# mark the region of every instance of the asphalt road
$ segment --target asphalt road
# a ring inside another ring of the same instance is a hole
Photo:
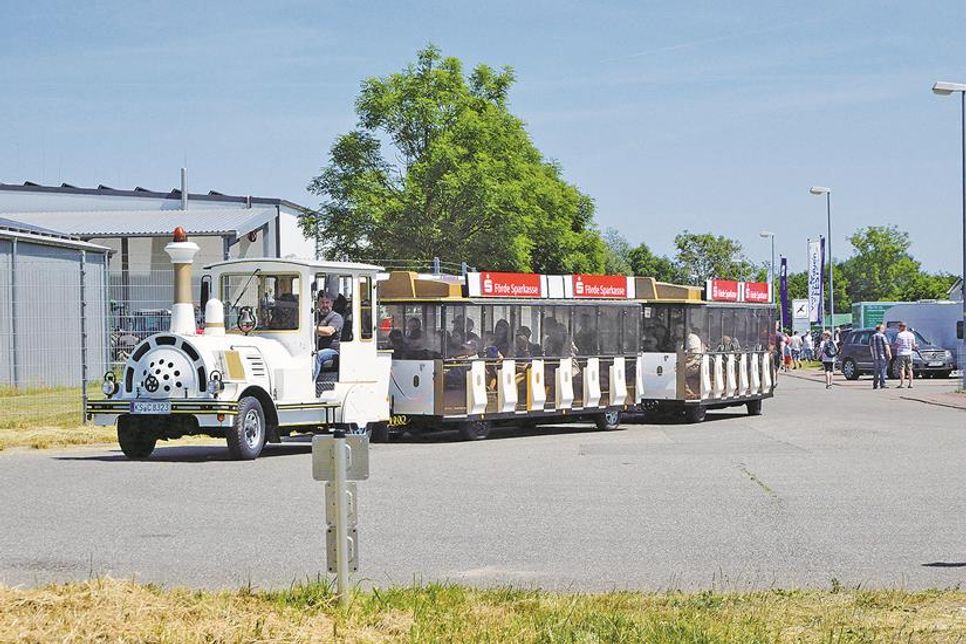
[[[896,389],[876,392],[853,384],[828,391],[815,382],[783,377],[776,398],[765,403],[765,416],[749,418],[739,411],[710,413],[704,425],[638,424],[617,432],[600,432],[584,426],[519,433],[501,431],[488,441],[466,444],[441,438],[372,446],[370,480],[360,484],[361,582],[367,585],[442,580],[574,590],[698,588],[827,587],[833,583],[879,587],[947,587],[966,583],[966,412],[898,398]],[[230,462],[223,447],[160,447],[150,462],[127,462],[116,449],[0,453],[0,582],[16,585],[85,578],[98,574],[198,587],[278,587],[316,577],[324,570],[323,485],[312,481],[308,443],[273,446],[256,462]],[[923,382],[917,386],[951,390],[955,382]]]

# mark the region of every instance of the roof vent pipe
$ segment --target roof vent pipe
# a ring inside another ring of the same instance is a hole
[[[182,167],[181,170],[181,210],[187,210],[188,208],[187,176],[187,172],[186,168]]]

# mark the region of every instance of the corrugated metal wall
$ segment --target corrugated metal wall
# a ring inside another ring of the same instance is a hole
[[[0,304],[0,385],[19,388],[80,387],[83,373],[81,324],[82,306],[82,251],[74,248],[34,243],[20,239],[15,245],[9,240],[0,240]],[[98,378],[106,370],[107,310],[105,286],[106,255],[87,251],[83,265],[87,345],[88,380]]]

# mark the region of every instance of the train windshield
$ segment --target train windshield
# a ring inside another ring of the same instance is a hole
[[[258,273],[225,275],[222,279],[222,300],[225,305],[225,317],[226,329],[262,331],[295,330],[299,329],[299,305],[300,279],[297,274],[268,274]]]

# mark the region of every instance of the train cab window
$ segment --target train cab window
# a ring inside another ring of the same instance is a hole
[[[361,276],[359,280],[360,318],[360,338],[363,340],[371,340],[373,336],[373,307],[372,309],[373,298],[372,279],[368,276]]]
[[[235,330],[251,326],[253,331],[290,331],[299,329],[299,299],[301,283],[298,275],[250,273],[226,275],[222,279],[222,298],[226,311],[226,330]]]

